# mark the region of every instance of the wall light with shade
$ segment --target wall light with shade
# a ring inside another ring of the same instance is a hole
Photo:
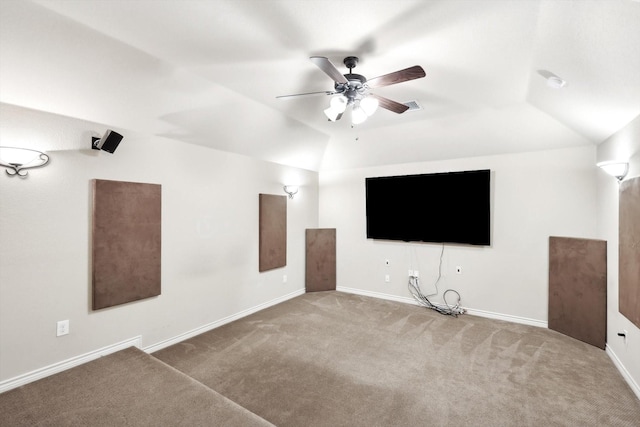
[[[285,193],[287,193],[290,199],[293,199],[294,195],[297,194],[299,190],[298,186],[292,185],[285,185],[283,188]]]
[[[28,173],[26,169],[30,169],[45,166],[49,161],[49,156],[42,152],[31,149],[14,147],[0,146],[0,166],[7,168],[6,173],[10,176],[18,176],[22,178],[26,177]]]
[[[616,178],[619,182],[623,180],[627,175],[629,166],[628,162],[614,161],[608,161],[604,162],[600,162],[596,165],[603,170],[608,174]]]

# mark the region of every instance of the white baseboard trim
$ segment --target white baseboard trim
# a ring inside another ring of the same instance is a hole
[[[404,297],[388,294],[378,292],[370,291],[347,287],[337,286],[335,290],[342,292],[360,295],[367,296],[409,304],[414,305],[420,305],[412,298],[408,297]]]
[[[195,336],[219,327],[223,325],[247,316],[254,313],[283,302],[301,295],[305,293],[304,288],[285,295],[234,314],[191,330],[173,337],[143,348],[144,351],[150,354]]]
[[[132,346],[139,348],[148,353],[154,352],[199,334],[205,332],[272,306],[306,293],[303,288],[280,297],[203,326],[147,347],[142,348],[142,337],[139,336],[86,353],[6,380],[0,382],[0,393],[16,388],[69,369]]]
[[[497,313],[481,310],[469,308],[466,308],[468,314],[477,316],[516,323],[548,329],[548,322],[535,319],[528,318],[506,314],[501,313]]]
[[[142,340],[141,336],[137,336],[130,339],[114,344],[59,362],[53,364],[0,382],[0,393],[22,386],[35,381],[91,361],[107,355],[124,349],[133,346],[140,348]]]
[[[635,381],[631,375],[627,370],[613,350],[607,343],[605,349],[605,350],[621,374],[632,390],[640,401],[640,387]]]
[[[545,328],[548,328],[548,322],[523,317],[480,310],[468,308],[465,307],[467,314],[488,318],[533,326]],[[338,286],[336,290],[339,291],[378,298],[415,305],[421,305],[411,297],[404,297],[382,293],[346,287]]]

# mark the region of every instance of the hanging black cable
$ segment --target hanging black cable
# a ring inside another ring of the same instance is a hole
[[[442,314],[457,317],[458,315],[466,313],[466,310],[460,306],[461,298],[459,293],[452,289],[446,290],[443,294],[443,299],[445,306],[437,305],[431,302],[428,297],[438,295],[438,288],[437,286],[442,276],[442,261],[444,250],[444,245],[443,243],[440,256],[438,272],[438,276],[434,283],[435,293],[426,295],[421,290],[418,277],[411,275],[409,279],[408,287],[410,292],[414,298],[420,305],[436,311]],[[457,302],[452,307],[446,299],[446,295],[451,292],[455,293],[457,296]]]

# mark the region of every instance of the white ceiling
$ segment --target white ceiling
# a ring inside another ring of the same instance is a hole
[[[640,2],[631,0],[102,0],[0,0],[0,101],[174,139],[313,170],[346,168],[538,150],[599,143],[640,115]],[[354,55],[361,58],[355,72],[371,78],[418,64],[426,70],[425,78],[377,89],[375,93],[400,102],[417,101],[423,109],[399,115],[380,108],[366,123],[352,128],[348,115],[338,122],[328,122],[322,111],[330,102],[326,95],[281,99],[275,96],[333,89],[333,81],[307,59],[312,55],[326,55],[344,74],[343,57]],[[543,74],[554,73],[569,82],[561,91],[547,86]]]

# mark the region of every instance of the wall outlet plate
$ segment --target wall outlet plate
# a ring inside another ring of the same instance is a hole
[[[69,334],[69,320],[63,320],[57,322],[56,336],[61,336]]]

